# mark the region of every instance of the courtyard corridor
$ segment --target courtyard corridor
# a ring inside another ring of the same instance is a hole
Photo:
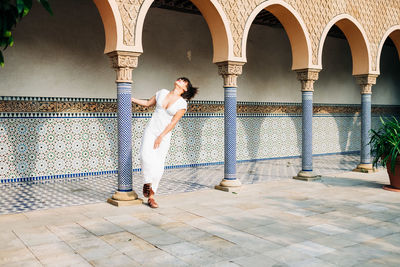
[[[6,183],[0,185],[0,214],[16,213],[44,209],[94,203],[102,203],[114,193],[118,185],[117,174],[62,179],[56,179],[44,181],[16,183]],[[220,183],[224,169],[224,165],[209,165],[199,167],[170,169],[166,171],[161,181],[158,193],[162,195],[180,193],[212,188]],[[274,180],[289,179],[296,175],[301,166],[301,158],[290,158],[286,159],[276,159],[260,161],[239,163],[237,175],[243,184],[250,184]],[[318,173],[323,175],[350,170],[358,164],[359,154],[349,154],[347,155],[335,155],[314,157],[314,164]],[[134,189],[142,198],[142,184],[143,178],[140,173],[135,172],[133,176],[133,183]]]
[[[117,177],[96,177],[83,179],[79,181],[54,181],[47,183],[16,185],[1,185],[2,214],[0,218],[0,266],[259,266],[400,266],[400,194],[381,189],[382,185],[389,183],[385,170],[371,174],[348,172],[357,161],[356,155],[315,157],[315,167],[323,176],[320,182],[304,182],[291,179],[300,165],[299,159],[287,159],[242,163],[238,164],[238,174],[244,184],[238,194],[222,192],[210,188],[219,181],[223,171],[221,166],[214,166],[169,170],[164,178],[158,209],[151,209],[145,205],[140,205],[118,208],[104,202],[115,189]],[[5,203],[19,200],[21,209],[4,208]],[[139,175],[135,175],[135,191],[140,192]],[[36,207],[29,207],[29,201],[39,201]],[[28,211],[34,208],[43,210]]]

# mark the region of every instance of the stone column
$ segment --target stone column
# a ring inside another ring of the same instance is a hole
[[[301,70],[296,70],[297,74],[297,79],[301,82],[302,88],[302,169],[294,179],[309,181],[315,180],[321,177],[313,172],[312,153],[312,128],[313,106],[313,100],[314,82],[318,79],[318,75],[320,70],[316,69],[303,69]]]
[[[364,172],[374,172],[374,169],[372,165],[370,151],[370,147],[369,143],[370,139],[369,137],[369,133],[371,129],[371,105],[372,85],[376,84],[376,79],[378,75],[368,74],[364,75],[355,75],[356,81],[360,85],[361,89],[361,143],[360,164],[353,171]]]
[[[233,191],[237,191],[240,189],[241,183],[237,178],[236,173],[236,130],[237,108],[237,78],[242,72],[242,67],[245,63],[239,62],[226,61],[218,63],[217,62],[219,74],[223,77],[224,83],[223,88],[224,86],[224,177],[220,184],[215,186],[215,189],[221,190],[229,192]]]
[[[118,113],[118,189],[110,199],[106,200],[110,203],[117,206],[124,206],[142,203],[135,191],[132,188],[132,106],[131,99],[132,73],[133,69],[137,67],[138,61],[139,53],[120,51],[114,51],[108,54],[111,60],[112,66],[116,72],[117,95]]]

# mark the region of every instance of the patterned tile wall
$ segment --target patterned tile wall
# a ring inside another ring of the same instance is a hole
[[[117,122],[115,113],[20,113],[0,113],[0,179],[3,183],[8,179],[34,177],[42,179],[57,177],[61,178],[76,174],[89,175],[93,173],[116,171],[117,167]],[[238,117],[237,156],[238,160],[261,159],[301,155],[301,114],[265,114],[261,113],[253,114],[241,113]],[[180,122],[174,130],[169,154],[166,160],[166,166],[184,166],[196,164],[223,162],[224,148],[223,113],[189,113]],[[315,154],[325,154],[360,150],[360,118],[358,114],[341,114],[316,114],[313,120],[313,145]],[[139,150],[142,134],[151,114],[147,113],[133,113],[133,169],[140,168]],[[379,116],[375,115],[372,120],[375,129],[379,124]]]
[[[4,118],[0,119],[0,179],[27,177],[48,176],[61,174],[84,173],[96,171],[103,171],[116,169],[116,161],[117,155],[115,135],[116,136],[116,118],[85,118],[81,117],[77,118],[61,117],[34,118],[25,116],[18,118]]]

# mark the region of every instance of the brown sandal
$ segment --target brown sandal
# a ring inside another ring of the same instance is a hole
[[[152,208],[158,208],[158,205],[153,198],[149,198],[148,201],[148,205]]]
[[[145,184],[143,186],[143,196],[147,198],[150,196],[151,184],[149,183]]]

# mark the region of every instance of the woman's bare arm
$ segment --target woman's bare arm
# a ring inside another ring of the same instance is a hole
[[[184,109],[180,109],[182,110],[177,111],[175,115],[173,117],[171,121],[166,127],[162,133],[158,136],[154,143],[154,149],[157,149],[159,146],[161,142],[163,137],[169,133],[176,125],[185,113],[187,111]]]
[[[138,99],[132,97],[131,99],[133,103],[146,107],[150,107],[155,105],[156,103],[156,99],[154,95],[153,97],[148,100],[144,100]]]

